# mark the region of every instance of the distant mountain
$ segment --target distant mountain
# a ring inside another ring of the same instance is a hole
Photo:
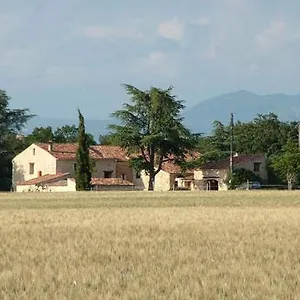
[[[273,94],[267,95],[257,95],[257,94],[245,91],[239,91],[237,92],[223,95],[205,100],[192,107],[186,108],[184,115],[185,117],[185,124],[194,132],[200,132],[208,134],[212,131],[212,124],[215,119],[225,124],[229,123],[231,113],[234,113],[234,118],[243,122],[251,121],[259,114],[266,114],[271,112],[277,114],[281,121],[300,120],[300,95]]]
[[[209,134],[212,129],[212,124],[215,119],[225,124],[229,124],[230,114],[234,112],[234,118],[243,122],[250,121],[259,114],[266,114],[270,112],[277,114],[282,121],[296,120],[300,120],[300,95],[273,94],[267,95],[260,95],[245,91],[240,91],[232,93],[226,94],[216,97],[207,99],[200,102],[195,106],[186,108],[184,115],[184,121],[186,126],[194,132]],[[58,127],[65,125],[77,125],[78,120],[64,120],[60,119],[35,117],[29,123],[24,133],[28,135],[36,126],[51,126],[54,130]],[[99,120],[85,119],[86,131],[94,135],[97,142],[100,134],[104,134],[108,132],[107,126],[117,122],[113,119],[103,120]]]

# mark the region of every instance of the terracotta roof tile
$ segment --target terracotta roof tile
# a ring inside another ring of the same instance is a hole
[[[50,182],[52,182],[66,178],[71,174],[68,173],[61,173],[57,174],[49,174],[32,179],[28,180],[29,181],[18,182],[17,185],[35,185],[44,184]]]
[[[171,161],[164,163],[162,167],[162,170],[168,173],[173,174],[180,174],[182,171],[181,167],[177,165],[174,161],[171,160]],[[191,161],[200,157],[202,155],[198,152],[192,152],[194,153],[187,154],[186,157],[186,161]],[[174,157],[175,156],[170,156],[170,159],[173,159]],[[187,170],[190,171],[194,171],[192,170]]]
[[[128,160],[125,150],[120,147],[114,146],[94,145],[89,147],[90,157],[95,160],[109,159]],[[52,154],[56,158],[60,160],[76,160],[76,153],[78,146],[76,143],[67,143],[63,144],[53,143],[51,152],[49,152],[49,144],[45,143],[40,143],[36,145]]]
[[[125,161],[129,159],[129,158],[127,155],[125,150],[120,147],[116,146],[97,145],[94,145],[90,147],[94,151],[100,153],[102,157],[107,159],[108,158],[121,160],[121,161],[125,160]]]
[[[181,167],[177,165],[173,162],[167,162],[162,165],[162,170],[168,173],[173,174],[178,174],[182,172]]]
[[[133,186],[135,185],[131,182],[124,180],[120,178],[92,178],[91,183],[92,185],[109,186]]]
[[[264,154],[253,154],[251,155],[242,155],[234,156],[233,159],[233,164],[236,165],[243,163],[254,161],[253,162],[264,160],[265,156]],[[209,162],[205,164],[204,165],[201,169],[229,169],[230,165],[230,158],[226,158],[226,159],[219,160],[214,162]]]

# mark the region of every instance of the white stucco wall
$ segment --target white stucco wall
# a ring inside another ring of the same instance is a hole
[[[56,174],[56,160],[51,154],[34,144],[33,144],[27,148],[13,159],[12,164],[13,162],[13,179],[12,177],[13,185],[14,189],[17,182],[26,181],[38,177],[39,171],[41,171],[42,175],[51,174]],[[34,173],[31,175],[29,171],[30,167],[29,164],[34,162]]]
[[[173,189],[173,185],[172,174],[170,174],[162,170],[156,175],[155,180],[154,187],[154,191],[168,191]],[[136,189],[141,189],[148,190],[149,178],[149,177],[143,170],[141,173],[141,177],[139,180],[135,179]]]
[[[104,171],[113,171],[113,173],[112,177],[116,177],[116,161],[112,159],[102,159],[104,160],[100,160],[94,161],[94,164],[92,177],[104,178]],[[57,173],[70,173],[71,177],[75,177],[75,172],[74,165],[76,161],[74,160],[58,160],[57,163]]]

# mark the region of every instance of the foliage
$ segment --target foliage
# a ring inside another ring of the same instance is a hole
[[[291,189],[293,188],[297,181],[297,178],[299,174],[300,170],[300,150],[296,143],[293,142],[291,138],[282,149],[282,153],[273,158],[273,162],[272,164],[274,169],[276,170],[283,180],[285,180],[288,184],[288,188]]]
[[[91,178],[92,174],[91,167],[92,169],[91,164],[89,156],[89,147],[86,132],[85,134],[85,129],[84,118],[80,111],[78,109],[79,119],[78,142],[78,147],[76,155],[76,190],[79,191],[90,190],[91,186]]]
[[[48,143],[48,142],[53,140],[53,133],[51,125],[46,127],[35,127],[32,132],[32,133],[25,137],[25,142],[27,145],[28,146],[32,144],[33,143]]]
[[[51,141],[58,143],[77,143],[78,137],[78,129],[79,128],[74,125],[65,125],[61,127],[58,127],[53,134],[53,130],[51,126],[45,127],[36,127],[32,132],[32,133],[25,137],[25,142],[27,146],[31,145],[33,143],[47,143]],[[92,145],[96,144],[92,135],[88,133],[87,134],[88,145]]]
[[[119,146],[118,136],[117,136],[114,134],[110,133],[105,135],[100,135],[99,138],[99,143],[100,145],[104,145]]]
[[[180,114],[184,107],[183,101],[177,100],[175,96],[171,94],[173,87],[163,90],[152,86],[150,90],[144,91],[140,90],[133,86],[129,85],[124,85],[125,90],[130,97],[130,102],[123,105],[124,109],[115,111],[112,116],[120,120],[122,125],[109,125],[120,145],[130,153],[138,153],[138,156],[134,158],[133,163],[139,171],[142,167],[149,175],[149,183],[148,190],[154,190],[154,185],[155,177],[162,167],[163,163],[173,160],[179,161],[183,161],[187,152],[195,146],[195,139],[188,129],[182,123],[183,119]]]
[[[14,156],[22,150],[23,145],[21,141],[17,137],[18,132],[25,126],[29,119],[34,116],[30,114],[28,109],[9,109],[9,103],[11,99],[4,90],[0,90],[0,190],[8,190],[11,188],[12,166],[11,161]]]
[[[234,189],[243,183],[248,182],[246,181],[254,182],[252,181],[260,182],[261,184],[262,180],[260,177],[250,170],[242,168],[237,168],[239,169],[234,169],[233,174],[229,174],[229,175],[226,180],[226,183],[229,187],[229,189]]]
[[[288,139],[292,139],[296,142],[298,138],[297,126],[297,122],[283,122],[279,120],[277,115],[270,113],[265,115],[261,114],[256,117],[250,122],[241,122],[239,121],[235,122],[233,130],[234,137],[233,144],[234,151],[240,154],[247,154],[264,153],[269,157],[276,155],[280,152],[283,146],[287,143]],[[218,121],[214,121],[214,128],[211,136],[202,137],[201,140],[198,144],[199,150],[205,152],[216,151],[225,152],[229,152],[230,148],[230,135],[229,124],[225,125]]]

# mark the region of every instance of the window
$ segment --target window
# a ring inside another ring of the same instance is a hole
[[[254,172],[260,172],[260,168],[261,164],[260,162],[255,162],[254,165]]]
[[[74,171],[76,171],[77,164],[75,162],[73,166]]]
[[[34,147],[32,152],[34,156],[35,155],[35,151],[36,149]]]
[[[34,174],[34,163],[29,163],[29,174],[32,174],[30,175]]]
[[[122,180],[126,180],[126,174],[122,174]]]
[[[135,179],[140,179],[141,177],[141,173],[140,172],[136,172],[135,177],[137,178]]]
[[[104,178],[112,178],[113,172],[114,171],[104,171]]]

